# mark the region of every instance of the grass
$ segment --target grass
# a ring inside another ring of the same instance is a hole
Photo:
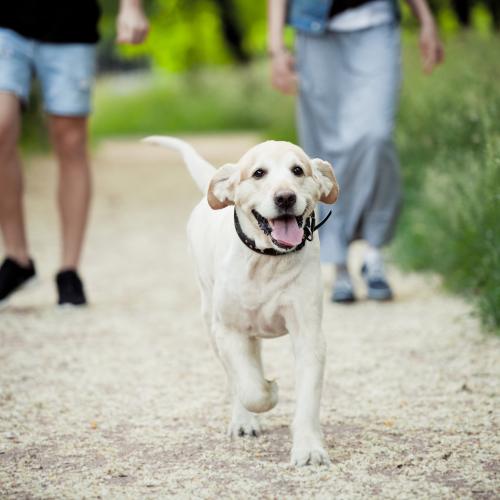
[[[138,74],[132,77],[103,79],[98,85],[95,101],[95,111],[92,123],[92,137],[96,139],[118,135],[140,135],[161,133],[206,132],[248,130],[258,130],[276,137],[290,137],[294,127],[293,101],[274,92],[266,82],[266,67],[258,63],[248,68],[221,67],[184,74]]]
[[[431,78],[423,77],[413,62],[417,55],[410,51],[405,74],[406,80],[396,136],[402,164],[406,195],[406,203],[393,250],[396,260],[405,268],[437,271],[443,276],[445,285],[452,290],[464,294],[476,304],[476,308],[485,326],[498,332],[500,328],[500,234],[498,220],[500,213],[500,88],[497,83],[500,78],[500,67],[495,63],[500,47],[500,39],[484,40],[470,35],[455,39],[448,45],[447,63]]]
[[[405,207],[391,252],[402,268],[440,272],[449,290],[461,293],[473,301],[485,327],[500,331],[500,234],[498,220],[500,216],[500,83],[500,68],[498,61],[500,38],[471,33],[448,40],[446,64],[429,77],[422,75],[415,37],[405,40],[404,67],[404,82],[396,135],[405,185]],[[266,65],[257,63],[248,68],[221,67],[205,69],[183,75],[152,74],[102,79],[97,86],[91,131],[94,142],[110,136],[143,136],[148,134],[256,130],[269,138],[296,140],[293,99],[279,95],[270,88]]]

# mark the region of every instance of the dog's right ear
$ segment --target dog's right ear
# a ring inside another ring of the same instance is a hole
[[[226,164],[219,168],[211,179],[208,189],[207,198],[208,203],[212,209],[216,210],[224,208],[230,205],[234,204],[235,190],[236,186],[240,179],[240,175],[238,166],[234,164]]]

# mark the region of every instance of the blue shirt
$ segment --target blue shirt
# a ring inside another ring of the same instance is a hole
[[[327,31],[330,18],[330,14],[335,0],[288,0],[288,10],[287,21],[291,26],[300,31],[311,34],[321,35]],[[399,20],[400,16],[398,7],[397,0],[388,0],[392,4],[395,14],[395,18]]]

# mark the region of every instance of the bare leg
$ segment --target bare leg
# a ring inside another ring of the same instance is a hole
[[[20,103],[18,98],[12,94],[0,92],[0,225],[4,242],[6,254],[22,265],[29,265],[28,247],[25,229],[24,214],[22,203],[23,187],[21,164],[17,148],[17,143],[20,131]]]
[[[51,115],[50,120],[51,136],[59,163],[60,174],[59,179],[58,198],[62,236],[62,248],[61,269],[77,269],[79,264],[88,216],[91,194],[91,181],[90,164],[87,149],[87,117],[65,117]]]

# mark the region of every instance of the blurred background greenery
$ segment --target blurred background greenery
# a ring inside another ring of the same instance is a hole
[[[421,75],[416,24],[403,4],[404,80],[396,137],[405,181],[405,207],[391,252],[396,262],[404,268],[439,272],[450,289],[465,295],[473,301],[486,329],[500,331],[500,78],[500,0],[434,0],[430,3],[437,16],[446,47],[446,63],[430,77]],[[151,22],[151,31],[147,43],[139,47],[117,47],[114,42],[114,22],[117,0],[101,0],[103,11],[99,52],[99,77],[95,93],[91,135],[94,142],[110,136],[141,136],[161,133],[165,134],[251,130],[260,132],[263,138],[295,140],[294,99],[277,94],[269,87],[266,57],[266,17],[264,1],[250,2],[243,0],[153,0],[144,2]],[[24,144],[29,149],[46,148],[47,142],[36,91],[24,121]]]

